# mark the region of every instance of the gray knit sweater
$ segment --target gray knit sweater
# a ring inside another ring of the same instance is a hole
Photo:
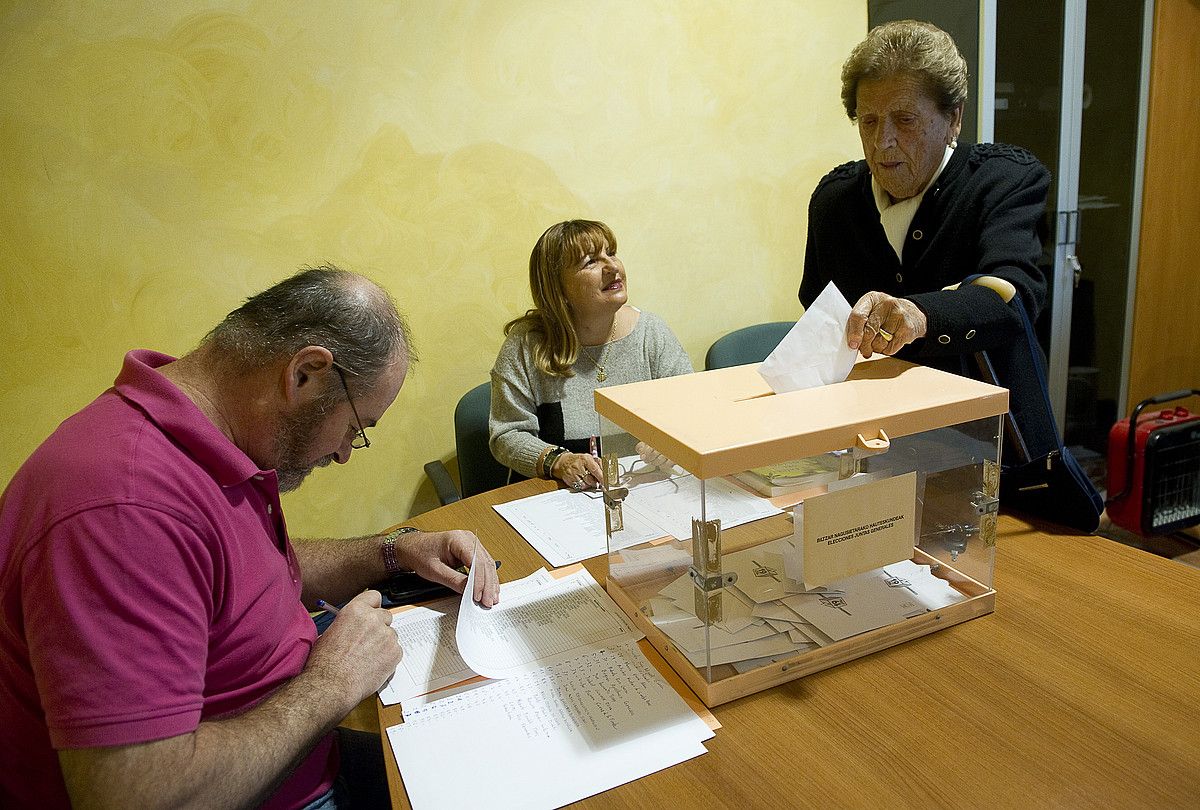
[[[498,461],[523,476],[534,477],[536,460],[547,446],[563,446],[574,452],[586,452],[588,438],[599,433],[598,418],[594,408],[593,392],[598,388],[689,373],[693,371],[691,361],[677,339],[662,319],[652,313],[639,311],[638,321],[630,334],[607,345],[601,359],[608,378],[602,383],[596,380],[597,370],[584,349],[573,366],[574,376],[565,378],[544,375],[534,366],[532,349],[525,327],[514,328],[501,348],[491,374],[490,448]]]

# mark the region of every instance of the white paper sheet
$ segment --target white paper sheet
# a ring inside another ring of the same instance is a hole
[[[391,623],[403,650],[403,657],[392,677],[379,691],[380,700],[386,705],[406,701],[419,694],[448,686],[476,675],[460,657],[455,636],[461,597],[448,597],[424,606],[409,608],[394,614]],[[543,568],[527,577],[501,585],[501,602],[513,599],[552,582],[554,578]]]
[[[608,549],[602,499],[586,494],[563,489],[492,506],[496,511],[555,568],[607,553]],[[624,513],[623,545],[634,545],[664,536],[664,531],[655,524],[644,521],[635,513]]]
[[[852,306],[831,281],[775,349],[759,367],[759,373],[777,394],[845,381],[859,353],[846,345],[846,329]]]
[[[511,677],[576,655],[588,649],[637,640],[643,636],[584,568],[516,598],[505,599],[491,608],[484,608],[470,599],[475,571],[473,566],[460,604],[456,635],[459,653],[474,672],[489,678]]]
[[[811,644],[798,644],[792,641],[787,634],[774,634],[764,638],[740,644],[709,649],[708,656],[702,648],[694,652],[685,650],[684,654],[692,665],[698,668],[703,668],[709,665],[729,664],[748,659],[792,654],[810,648]]]
[[[799,587],[799,583],[788,580],[784,572],[784,561],[781,552],[773,549],[779,542],[756,547],[747,551],[724,555],[722,559],[722,571],[727,574],[732,572],[737,574],[735,588],[756,604],[771,602],[782,598],[792,593],[786,587],[790,584],[793,588]]]
[[[840,595],[794,595],[782,600],[785,604],[832,638],[838,640],[900,621],[907,617],[942,607],[964,599],[963,595],[932,575],[928,567],[903,561],[830,584],[843,591]]]
[[[934,576],[930,567],[917,564],[909,560],[885,566],[886,572],[896,578],[908,580],[910,590],[914,599],[924,607],[926,611],[934,611],[965,600],[966,596],[956,589],[946,581]]]
[[[779,601],[756,604],[752,610],[752,615],[770,621],[777,621],[789,623],[799,623],[804,621],[798,614]]]
[[[608,551],[602,500],[596,494],[558,490],[492,506],[496,511],[551,564],[558,567],[603,554]],[[624,527],[620,537],[620,549],[670,535],[680,539],[691,538],[691,518],[700,516],[700,480],[686,474],[665,479],[655,478],[630,487],[622,509]],[[706,503],[708,516],[721,516],[722,528],[729,528],[783,512],[768,501],[722,479],[706,481]]]
[[[484,806],[492,810],[557,808],[705,753],[703,741],[714,736],[706,724],[692,711],[633,645],[593,651],[564,662],[430,702],[406,714],[404,723],[386,730],[414,810]],[[448,770],[448,761],[461,764]]]
[[[686,572],[691,565],[692,557],[690,547],[686,549],[674,544],[665,543],[653,547],[626,550],[617,556],[610,557],[609,564],[610,575],[625,585],[649,578],[663,577],[672,572],[679,574]]]
[[[701,517],[701,482],[691,474],[632,488],[623,506],[626,512],[633,510],[640,514],[645,520],[660,527],[664,533],[679,539],[690,539],[692,531],[691,519]],[[720,478],[707,480],[704,492],[707,518],[720,517],[722,529],[727,529],[763,518],[783,513],[766,499],[749,493],[740,487]]]

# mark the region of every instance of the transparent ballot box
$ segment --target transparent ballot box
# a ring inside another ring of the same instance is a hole
[[[750,365],[597,390],[608,557],[607,591],[705,703],[713,706],[993,611],[995,595],[992,585],[1002,424],[1009,400],[1005,389],[891,358],[859,361],[846,382],[777,396]]]

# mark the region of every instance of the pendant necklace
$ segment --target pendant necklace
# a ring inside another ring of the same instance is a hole
[[[605,343],[601,345],[598,357],[593,357],[587,347],[580,344],[583,351],[596,370],[596,380],[604,383],[607,379],[607,374],[604,366],[602,362],[608,345],[612,341],[615,334],[616,324],[616,317],[614,316],[612,327],[609,336]]]

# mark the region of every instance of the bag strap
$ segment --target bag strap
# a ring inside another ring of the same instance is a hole
[[[1057,446],[1056,452],[1071,477],[1092,504],[1097,521],[1104,507],[1104,502],[1090,480],[1067,450],[1064,439],[1053,419],[1053,411],[1049,394],[1047,373],[1024,297],[1018,288],[1015,296],[1017,313],[1022,323],[1031,360],[1033,364],[1046,413],[1050,419]],[[967,278],[962,284],[969,284],[981,276],[975,275]],[[1089,531],[1095,531],[1094,525]]]
[[[1028,311],[1021,290],[1013,285],[1015,301],[1005,301],[1013,304],[1024,330],[1026,338],[1026,345],[1029,351],[1046,414],[1050,415],[1059,455],[1063,455],[1064,443],[1057,426],[1053,424],[1053,409],[1049,394],[1047,373]],[[967,277],[955,287],[960,288],[972,284],[977,280],[985,277],[985,274],[974,274]],[[1025,462],[1031,460],[1024,438],[1017,430],[1018,445],[1026,454]]]
[[[1037,376],[1039,386],[1046,412],[1053,421],[1053,409],[1048,390],[1048,375],[1022,292],[1018,290],[1017,295],[1016,308],[1021,320],[1026,336],[1026,341]],[[1064,445],[1063,439],[1055,424],[1055,432],[1060,452]]]

